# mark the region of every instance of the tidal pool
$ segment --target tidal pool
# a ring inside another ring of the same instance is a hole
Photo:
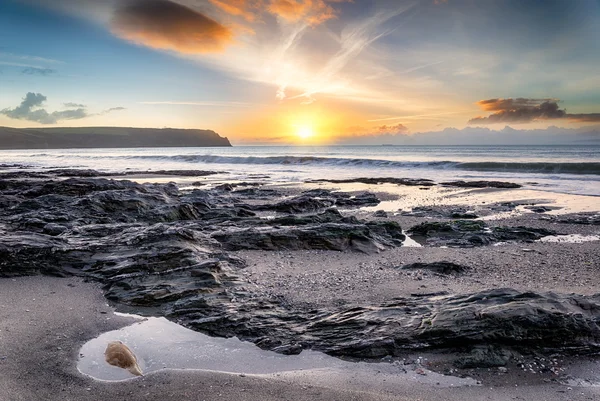
[[[132,379],[136,377],[126,370],[105,363],[104,352],[108,343],[119,339],[134,352],[145,375],[164,369],[183,369],[206,370],[242,374],[275,374],[283,376],[300,371],[307,374],[321,372],[325,375],[342,376],[350,375],[365,381],[365,385],[374,381],[393,386],[394,380],[411,380],[443,387],[478,385],[477,381],[471,378],[461,378],[439,374],[414,363],[408,364],[401,361],[372,363],[345,361],[319,352],[307,350],[298,355],[285,355],[263,350],[251,343],[241,341],[236,338],[215,338],[185,328],[164,318],[156,318],[152,317],[115,331],[106,332],[84,344],[80,351],[77,367],[80,372],[98,380],[113,381]]]

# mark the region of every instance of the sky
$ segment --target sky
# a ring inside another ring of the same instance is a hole
[[[430,132],[429,138],[487,134],[515,138],[524,132],[541,138],[600,130],[600,0],[135,0],[1,0],[0,5],[0,126],[21,127],[89,126],[165,127],[211,129],[229,138],[233,144],[307,144],[396,143]]]

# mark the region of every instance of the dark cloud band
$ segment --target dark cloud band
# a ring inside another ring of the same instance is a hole
[[[565,119],[576,122],[600,122],[600,113],[580,114],[571,114],[567,113],[566,109],[561,109],[558,104],[558,99],[507,98],[505,99],[498,98],[494,99],[482,100],[477,103],[483,110],[492,112],[491,115],[476,117],[468,121],[469,124],[519,123],[527,123],[540,120],[544,120]]]
[[[113,34],[130,41],[153,48],[176,51],[189,54],[219,52],[233,41],[233,34],[229,29],[210,18],[196,11],[177,3],[165,0],[149,0],[143,1],[139,0],[115,11],[111,26]]]

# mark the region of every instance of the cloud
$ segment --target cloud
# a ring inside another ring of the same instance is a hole
[[[312,26],[318,25],[326,21],[337,17],[337,11],[332,7],[331,3],[340,3],[348,1],[346,0],[271,0],[268,6],[268,11],[273,14],[289,22],[297,22],[302,21]]]
[[[111,25],[112,32],[117,36],[135,43],[158,49],[171,50],[188,54],[214,53],[223,51],[233,40],[233,34],[231,30],[210,18],[188,7],[166,0],[139,0],[115,11]]]
[[[227,13],[234,16],[241,16],[246,20],[252,22],[257,19],[257,12],[260,8],[264,6],[263,0],[209,0],[211,3]]]
[[[391,19],[409,10],[414,6],[408,5],[393,10],[377,12],[369,18],[362,20],[356,24],[348,25],[341,32],[339,43],[339,50],[328,59],[324,66],[304,83],[304,91],[299,95],[290,97],[290,99],[302,97],[306,98],[308,103],[312,103],[314,94],[326,92],[335,92],[345,87],[345,83],[336,82],[336,77],[338,77],[344,68],[364,50],[377,40],[392,33],[394,29],[382,30],[382,26]],[[292,85],[295,78],[285,77],[279,82],[278,98],[285,98],[285,88]]]
[[[396,134],[401,134],[406,133],[410,130],[404,125],[402,124],[398,124],[396,125],[389,126],[387,125],[383,125],[377,128],[377,132],[379,133]]]
[[[331,5],[335,3],[351,2],[353,0],[208,0],[214,5],[228,14],[242,17],[249,22],[253,22],[260,19],[260,14],[265,12],[271,14],[288,23],[302,23],[307,25],[314,26],[321,24],[326,21],[337,17],[338,11]]]
[[[394,138],[397,136],[405,136],[409,134],[409,128],[400,123],[395,125],[384,125],[373,127],[355,126],[349,127],[342,133],[336,136],[335,141],[340,143],[350,141],[363,141],[372,142],[374,138]]]
[[[167,101],[147,101],[139,102],[140,104],[151,105],[170,105],[191,106],[214,107],[241,107],[245,108],[250,107],[257,105],[256,103],[252,103],[232,101],[174,101],[171,100]]]
[[[580,114],[571,114],[567,113],[566,109],[561,109],[558,104],[559,100],[550,98],[545,99],[523,98],[507,98],[505,99],[499,98],[483,100],[476,103],[485,111],[493,112],[489,115],[476,117],[468,121],[469,124],[519,123],[528,123],[540,120],[565,119],[575,122],[600,122],[600,113]]]
[[[600,113],[589,113],[585,114],[567,114],[567,118],[572,122],[594,123],[599,123],[600,121]]]
[[[48,68],[26,67],[28,68],[24,68],[21,72],[22,74],[31,75],[36,75],[47,76],[56,73],[56,70]]]
[[[84,105],[70,102],[63,104],[71,109],[66,110],[56,111],[49,113],[46,109],[42,108],[43,104],[48,98],[40,93],[28,92],[20,104],[14,108],[7,108],[0,111],[1,114],[13,119],[25,120],[45,124],[55,124],[62,120],[74,120],[81,119],[96,115],[88,113]],[[104,111],[99,114],[105,114],[114,111],[123,110],[126,108],[120,107],[114,107]]]
[[[406,145],[431,145],[435,146],[458,145],[535,145],[542,144],[546,145],[555,144],[600,144],[600,125],[583,128],[570,129],[552,126],[544,129],[516,129],[506,126],[502,129],[495,130],[484,127],[467,127],[463,129],[448,128],[438,131],[397,134],[378,133],[366,134],[343,135],[335,138],[334,143],[342,145],[379,145],[383,144]],[[357,133],[362,129],[358,127],[350,130]]]
[[[104,113],[109,113],[115,111],[119,111],[126,110],[126,108],[124,107],[112,107],[114,108],[110,108],[104,111]]]

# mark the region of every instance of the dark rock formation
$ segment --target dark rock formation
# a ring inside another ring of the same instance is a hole
[[[220,174],[220,172],[199,170],[155,170],[141,171],[113,172],[104,172],[88,169],[49,169],[51,170],[29,171],[12,171],[0,173],[0,179],[38,178],[39,179],[45,178],[50,179],[58,177],[94,178],[99,177],[118,177],[144,175],[183,176],[190,177],[196,177]]]
[[[367,223],[323,223],[308,225],[278,228],[274,227],[265,228],[246,228],[213,233],[212,237],[221,242],[226,250],[246,250],[250,249],[267,250],[287,250],[316,249],[342,251],[351,250],[367,253],[374,253],[389,247],[400,246],[405,238],[399,225],[393,222],[382,223],[378,222],[369,222]]]
[[[447,186],[451,186],[465,188],[502,188],[506,189],[521,188],[522,186],[518,184],[514,183],[497,181],[464,181],[460,181],[442,182],[441,185]]]
[[[314,190],[306,191],[300,195],[274,203],[270,203],[261,205],[255,205],[251,207],[254,210],[267,210],[276,211],[282,213],[299,213],[316,212],[334,206],[350,207],[371,206],[381,203],[374,193],[366,192],[354,196],[343,192],[336,192],[318,189]]]
[[[387,212],[384,210],[377,210],[373,215],[373,217],[382,218],[387,218],[388,216]]]
[[[434,217],[438,218],[441,217],[457,219],[474,219],[479,217],[473,212],[467,210],[463,208],[451,208],[444,206],[418,206],[413,208],[409,211],[402,211],[401,215],[405,216],[418,217]]]
[[[439,246],[470,247],[488,245],[498,242],[505,241],[519,241],[530,242],[546,236],[557,235],[555,231],[542,228],[514,227],[488,227],[483,221],[471,220],[457,220],[446,222],[427,222],[411,227],[408,231],[412,238],[424,245]]]
[[[424,263],[414,263],[402,266],[401,268],[408,270],[413,270],[417,269],[430,271],[439,274],[447,275],[456,274],[461,274],[467,272],[470,268],[462,265],[451,262],[445,261],[438,261],[440,262]]]
[[[593,353],[600,350],[600,296],[559,295],[552,293],[521,292],[509,289],[497,289],[466,295],[402,298],[383,304],[337,310],[301,310],[289,308],[283,304],[261,300],[249,300],[243,303],[229,303],[225,305],[217,300],[197,297],[174,303],[167,311],[167,316],[197,330],[219,336],[235,335],[267,349],[274,349],[289,353],[296,353],[305,348],[320,350],[331,355],[378,358],[388,355],[399,355],[407,351],[443,348],[465,348],[483,346],[509,347],[529,352],[554,352]]]
[[[359,178],[341,179],[324,179],[312,180],[308,182],[352,183],[376,184],[389,183],[399,185],[410,186],[429,187],[437,185],[433,180],[425,179],[402,178],[386,177],[377,178],[363,177]],[[443,182],[439,185],[467,188],[519,188],[522,186],[515,183],[495,181],[464,181],[459,181]]]
[[[365,177],[360,178],[342,179],[324,179],[312,180],[308,182],[319,182],[342,183],[353,183],[374,184],[376,185],[384,183],[390,183],[399,185],[410,186],[422,186],[427,187],[436,185],[432,180],[426,179],[399,178],[389,177],[375,178]]]
[[[582,213],[578,214],[574,214],[562,216],[556,220],[560,223],[572,224],[595,225],[600,225],[600,214],[588,213]]]
[[[198,190],[182,193],[174,184],[139,184],[125,180],[117,181],[100,178],[71,178],[64,180],[0,180],[0,226],[0,276],[43,274],[62,276],[75,275],[102,282],[108,299],[122,305],[129,306],[139,313],[164,315],[198,331],[225,337],[235,336],[281,353],[298,353],[303,349],[312,348],[332,355],[375,358],[421,349],[487,347],[502,350],[507,347],[546,352],[594,353],[600,351],[600,295],[588,296],[525,292],[507,289],[490,290],[464,295],[425,294],[374,305],[333,306],[316,310],[250,290],[236,277],[246,263],[230,253],[231,249],[262,249],[267,250],[312,249],[370,252],[401,245],[404,237],[398,224],[386,220],[367,222],[343,215],[336,209],[327,209],[320,213],[282,215],[267,219],[257,217],[234,191]],[[432,222],[413,227],[412,233],[438,242],[478,245],[495,241],[533,239],[551,232],[517,227],[488,227],[481,221]],[[364,202],[361,197],[312,192],[295,204],[305,205],[305,197],[331,197],[336,202]],[[462,270],[463,266],[445,263],[418,267],[435,269],[443,274]],[[477,364],[492,357],[479,358],[475,355],[464,364]]]

